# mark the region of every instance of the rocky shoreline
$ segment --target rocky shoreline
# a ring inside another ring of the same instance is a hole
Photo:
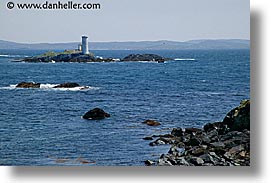
[[[43,62],[44,63],[67,62],[85,63],[90,62],[125,62],[134,61],[132,62],[139,61],[146,61],[162,63],[166,61],[172,59],[162,57],[158,55],[152,54],[131,54],[123,58],[118,58],[120,59],[114,58],[108,58],[96,57],[92,54],[82,54],[81,52],[73,51],[67,51],[60,53],[50,52],[37,56],[24,58],[19,61],[24,62],[39,63]]]
[[[250,166],[250,100],[245,100],[240,103],[240,105],[228,112],[222,122],[208,123],[201,128],[187,128],[183,129],[179,127],[172,130],[170,134],[160,135],[154,135],[151,137],[144,138],[144,140],[151,140],[157,137],[157,139],[149,143],[150,146],[155,146],[167,144],[171,146],[169,150],[166,154],[162,154],[157,161],[146,160],[144,165],[151,166],[151,165],[158,166]]]

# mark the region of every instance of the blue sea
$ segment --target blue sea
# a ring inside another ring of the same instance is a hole
[[[250,50],[192,50],[184,51],[166,50],[142,51],[128,50],[106,51],[102,50],[93,52],[96,56],[121,58],[133,53],[151,53],[174,59],[176,60],[163,63],[145,62],[90,63],[34,63],[12,62],[20,58],[41,54],[47,50],[0,50],[0,165],[33,165],[82,166],[139,165],[143,166],[146,159],[157,160],[160,155],[168,152],[169,146],[165,145],[154,147],[148,145],[150,141],[142,140],[146,136],[170,133],[173,127],[201,127],[208,122],[222,121],[228,111],[239,105],[241,100],[250,98]],[[80,117],[96,106],[111,114],[110,118],[98,121],[85,120]],[[84,86],[89,86],[89,90],[59,90],[46,87],[66,82],[76,82]],[[45,87],[38,89],[17,89],[13,86],[23,81],[31,81],[41,83]],[[147,126],[141,122],[148,119],[158,120],[162,125],[155,127]]]

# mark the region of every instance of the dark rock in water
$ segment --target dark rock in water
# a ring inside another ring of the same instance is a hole
[[[223,123],[227,124],[231,131],[241,131],[245,129],[250,130],[250,100],[245,100],[240,103],[240,106],[237,107],[229,112],[226,116],[223,121]]]
[[[83,119],[95,120],[99,120],[104,119],[111,116],[110,115],[110,114],[107,113],[103,110],[99,108],[95,108],[91,110],[86,113],[83,117]]]
[[[144,137],[143,140],[153,140],[153,137]]]
[[[152,54],[131,54],[122,59],[122,61],[150,61],[163,62],[168,59],[166,59],[158,55]]]
[[[52,88],[72,88],[81,86],[77,83],[62,83],[64,84],[60,84]]]
[[[183,132],[182,128],[176,127],[178,128],[173,128],[172,133],[171,131],[171,135],[175,136],[176,137],[182,137],[183,136]]]
[[[162,125],[158,122],[153,120],[146,120],[143,122],[141,122],[150,126],[157,126]]]
[[[40,88],[40,83],[28,82],[22,82],[18,84],[17,83],[16,88]]]

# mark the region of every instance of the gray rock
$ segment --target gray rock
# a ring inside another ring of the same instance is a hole
[[[190,166],[190,164],[186,161],[184,157],[177,157],[177,159],[176,160],[178,165],[185,166]]]
[[[215,164],[213,157],[211,156],[207,153],[208,154],[204,154],[200,156],[199,156],[204,162],[208,163]]]
[[[158,165],[161,166],[172,166],[173,164],[168,160],[168,156],[167,156],[163,154],[162,154],[158,161]]]
[[[223,149],[225,146],[226,145],[222,142],[214,142],[209,144],[211,145],[211,146],[216,148]]]
[[[190,151],[192,155],[199,156],[205,153],[207,152],[205,151],[207,151],[205,147],[199,146],[192,148]]]
[[[202,166],[204,163],[203,159],[198,157],[190,157],[189,161],[196,166]]]

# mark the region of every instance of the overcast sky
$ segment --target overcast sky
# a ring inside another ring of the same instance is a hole
[[[249,0],[74,0],[75,3],[86,2],[101,3],[101,10],[22,10],[14,9],[10,10],[6,8],[7,2],[12,1],[15,3],[29,2],[42,3],[46,0],[0,0],[0,40],[6,40],[27,43],[50,42],[75,42],[80,40],[81,35],[85,35],[89,36],[89,41],[131,41],[154,40],[166,40],[183,41],[197,39],[250,39],[250,13]],[[50,2],[55,2],[59,0],[48,0]],[[60,0],[62,2],[67,2],[67,0]]]

